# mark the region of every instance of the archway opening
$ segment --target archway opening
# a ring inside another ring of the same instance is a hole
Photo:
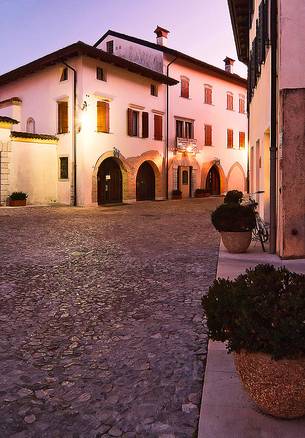
[[[97,176],[98,188],[98,204],[101,205],[103,204],[120,203],[122,202],[122,174],[120,166],[116,158],[109,157],[104,160],[99,167]]]
[[[155,174],[153,169],[149,162],[145,160],[141,165],[138,170],[136,180],[136,197],[137,201],[150,200],[155,200]]]
[[[216,165],[213,165],[209,171],[206,180],[206,189],[213,195],[220,195],[221,192],[220,187],[220,176],[219,171]]]

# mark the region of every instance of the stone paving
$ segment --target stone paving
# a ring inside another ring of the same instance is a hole
[[[0,437],[87,438],[135,437],[186,438],[196,437],[207,343],[206,329],[202,319],[200,299],[215,276],[219,239],[210,224],[210,212],[218,201],[214,199],[139,203],[132,205],[97,208],[50,208],[46,207],[0,208],[0,431]]]

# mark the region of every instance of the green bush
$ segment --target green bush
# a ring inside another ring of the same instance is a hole
[[[210,338],[219,341],[228,342],[228,352],[245,350],[249,352],[262,352],[271,355],[274,359],[287,358],[297,358],[305,355],[305,275],[294,274],[283,268],[277,269],[271,265],[258,265],[253,269],[248,269],[245,274],[241,275],[234,281],[223,279],[215,280],[208,293],[202,300],[203,307],[206,314]]]
[[[26,193],[22,192],[14,192],[10,195],[10,199],[13,200],[24,200],[26,199],[28,195]]]
[[[224,199],[224,203],[229,204],[227,203],[232,203],[241,204],[243,196],[243,194],[241,191],[235,190],[230,190],[232,191],[228,191]]]
[[[228,204],[222,204],[213,212],[211,216],[212,222],[215,228],[220,232],[223,231],[230,232],[251,231],[255,226],[256,220],[254,211],[250,207],[244,206],[234,203]]]

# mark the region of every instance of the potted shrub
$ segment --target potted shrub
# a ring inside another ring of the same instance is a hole
[[[243,194],[241,191],[235,190],[230,190],[232,191],[228,191],[224,199],[224,203],[228,204],[230,203],[241,204],[243,198]]]
[[[195,197],[198,198],[208,197],[210,196],[210,192],[208,190],[199,188],[195,190]]]
[[[182,191],[178,189],[174,190],[172,192],[172,199],[181,199],[182,197]]]
[[[305,275],[292,273],[283,268],[277,269],[271,265],[257,265],[254,269],[250,269],[233,281],[225,279],[215,280],[208,293],[203,299],[203,307],[206,314],[210,338],[218,341],[227,342],[228,352],[234,352],[234,361],[242,382],[250,396],[263,411],[274,416],[285,418],[295,418],[305,415],[305,320],[304,316],[305,302]]]
[[[25,206],[26,204],[27,194],[23,192],[13,192],[9,197],[9,205],[12,206]]]
[[[236,203],[225,204],[225,203],[218,207],[212,214],[212,222],[215,228],[220,232],[224,246],[231,253],[242,253],[246,251],[251,243],[252,231],[255,226],[256,220],[254,211],[250,207],[241,205]]]

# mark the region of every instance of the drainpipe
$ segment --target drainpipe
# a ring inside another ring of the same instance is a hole
[[[72,159],[73,167],[72,171],[73,199],[73,206],[77,206],[77,167],[76,162],[77,158],[76,153],[76,138],[77,140],[76,131],[76,118],[77,106],[76,101],[77,79],[77,73],[75,69],[71,66],[65,62],[62,63],[71,70],[73,71],[73,114],[72,121],[73,119],[73,124],[72,151]]]
[[[277,223],[277,216],[276,212],[277,202],[277,171],[276,167],[277,145],[277,38],[278,28],[277,24],[278,16],[277,0],[271,1],[271,79],[271,133],[270,156],[270,252],[274,254],[276,251]]]
[[[169,199],[168,188],[169,181],[168,180],[169,169],[168,162],[169,142],[169,86],[167,83],[166,92],[166,197],[167,201]],[[177,60],[176,56],[171,62],[167,64],[167,68],[166,73],[167,73],[167,77],[169,77],[169,67]]]

